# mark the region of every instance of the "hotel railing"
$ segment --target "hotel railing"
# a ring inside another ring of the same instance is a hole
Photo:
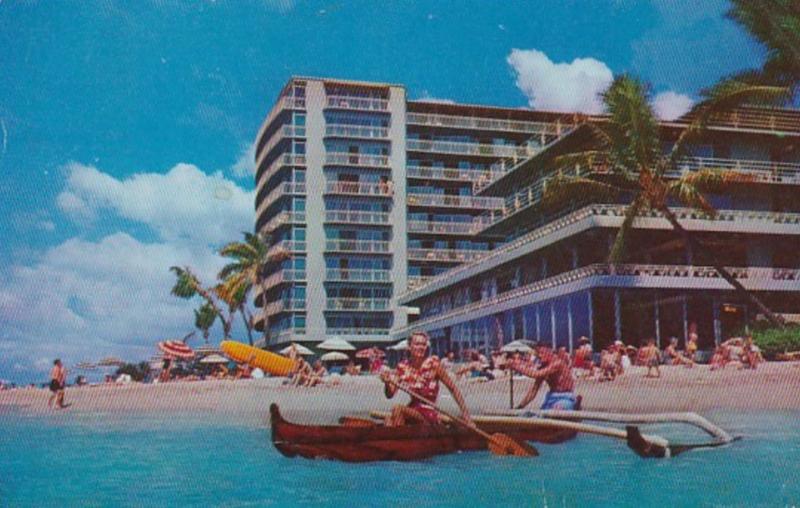
[[[441,127],[447,127],[516,132],[531,134],[542,134],[550,136],[560,136],[563,126],[560,120],[552,122],[537,122],[506,120],[478,117],[419,113],[407,113],[406,118],[407,124]]]
[[[390,331],[388,328],[374,328],[352,327],[345,328],[328,328],[327,333],[331,335],[338,335],[345,336],[349,335],[354,336],[385,336],[389,335]]]
[[[256,300],[258,301],[264,289],[269,289],[279,284],[286,282],[302,282],[306,280],[306,271],[301,269],[284,269],[276,272],[264,279],[261,284],[255,285],[254,295]]]
[[[283,240],[271,246],[267,253],[267,257],[271,259],[281,253],[287,253],[292,254],[297,253],[301,253],[306,251],[307,246],[305,241],[291,240]]]
[[[304,195],[306,192],[306,185],[302,182],[285,182],[280,184],[267,195],[258,206],[256,213],[257,217],[272,204],[283,196],[290,195]]]
[[[369,196],[388,197],[392,195],[392,190],[393,186],[390,182],[380,183],[367,183],[339,181],[341,182],[327,182],[325,192],[329,194],[341,194],[348,195]]]
[[[272,149],[285,139],[299,137],[301,138],[306,136],[306,127],[302,126],[284,125],[273,133],[267,142],[256,154],[256,165],[261,162]]]
[[[381,298],[327,298],[326,310],[333,311],[385,311],[389,310],[389,299]]]
[[[447,234],[462,235],[474,235],[478,227],[475,222],[450,222],[428,221],[407,221],[407,229],[409,233]]]
[[[279,300],[268,303],[262,310],[262,315],[266,315],[268,317],[277,314],[281,312],[297,310],[305,310],[305,300],[293,299],[289,300]]]
[[[408,289],[413,289],[421,286],[425,284],[427,280],[429,280],[433,277],[429,276],[428,277],[422,276],[407,276],[407,285]]]
[[[777,131],[800,132],[800,110],[783,108],[779,109],[752,107],[743,107],[728,113],[721,113],[713,115],[710,122],[710,126],[727,126],[739,129],[747,129]]]
[[[391,282],[391,274],[389,270],[361,269],[336,269],[330,268],[326,270],[326,282],[379,282],[377,283]]]
[[[389,253],[389,241],[357,240],[338,240],[330,239],[326,241],[326,251],[331,252],[351,252],[374,253]]]
[[[407,196],[407,204],[410,206],[432,206],[476,209],[502,210],[505,199],[496,197],[472,196],[447,195],[439,194],[421,194],[409,193]]]
[[[462,272],[473,268],[479,263],[485,263],[519,248],[524,245],[553,234],[584,219],[594,216],[611,216],[619,219],[621,223],[627,209],[626,205],[599,204],[587,206],[554,220],[499,247],[490,251],[485,251],[485,255],[480,257],[478,262],[460,265],[449,270],[446,274],[428,278],[426,283],[413,289],[409,285],[409,291],[400,295],[400,301],[415,296],[413,292],[431,283],[450,279]],[[705,214],[694,209],[674,207],[670,209],[679,220],[699,220],[715,222],[756,222],[762,228],[770,223],[779,224],[800,225],[800,213],[739,210],[718,210],[714,216]],[[661,218],[661,214],[653,212],[638,215],[643,218]]]
[[[415,248],[410,248],[408,251],[408,259],[416,261],[431,261],[454,262],[460,263],[477,260],[487,254],[489,251],[458,249]]]
[[[378,155],[342,153],[327,153],[324,161],[328,165],[336,165],[351,166],[366,167],[389,168],[389,157],[384,155]]]
[[[407,166],[406,171],[407,177],[426,179],[461,181],[472,182],[480,178],[484,177],[488,178],[486,170],[472,169],[442,168],[415,166]]]
[[[257,138],[259,141],[267,128],[282,111],[288,109],[305,109],[306,106],[305,97],[284,96],[278,100],[271,110],[258,133]]]
[[[528,158],[538,152],[538,148],[526,145],[522,146],[495,145],[465,142],[456,142],[413,139],[406,140],[406,147],[407,151],[465,155],[476,155],[492,157]]]
[[[354,125],[334,124],[326,126],[325,135],[329,137],[363,138],[370,139],[388,139],[389,135],[389,129],[384,127],[360,126]]]
[[[706,266],[629,264],[618,265],[608,264],[593,264],[563,273],[513,289],[490,298],[455,308],[445,308],[444,312],[414,322],[414,326],[396,330],[399,335],[411,329],[429,325],[464,315],[471,315],[485,308],[494,306],[519,297],[595,276],[620,277],[697,279],[722,279],[715,268]],[[800,269],[768,268],[738,267],[726,267],[733,277],[740,280],[751,280],[763,282],[786,281],[800,281]]]
[[[388,100],[373,98],[367,98],[348,96],[340,96],[332,95],[327,97],[327,107],[330,108],[354,110],[373,111],[384,111],[388,110]]]
[[[372,224],[387,225],[390,223],[389,214],[382,212],[343,211],[333,211],[329,210],[325,212],[325,222],[330,223],[365,224]]]
[[[684,173],[707,168],[731,170],[750,175],[758,182],[800,184],[800,162],[777,162],[757,160],[732,159],[726,158],[702,158],[698,157],[684,159],[678,163],[681,172],[674,171],[667,173],[667,177],[681,177]]]

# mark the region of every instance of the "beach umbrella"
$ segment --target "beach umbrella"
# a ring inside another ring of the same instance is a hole
[[[215,353],[206,356],[199,361],[199,363],[206,364],[225,364],[229,362],[229,359],[221,355]]]
[[[90,362],[80,362],[75,365],[76,370],[83,370],[88,371],[97,370],[97,365],[93,364]]]
[[[334,337],[326,340],[319,344],[317,347],[321,349],[335,351],[355,351],[356,348],[346,341],[338,337]]]
[[[381,357],[385,357],[385,353],[377,347],[371,347],[358,351],[355,356],[357,358],[364,359],[368,358]]]
[[[347,360],[350,358],[346,354],[336,351],[332,351],[321,356],[319,360],[327,362],[330,361],[338,361]]]
[[[194,357],[195,355],[194,351],[188,346],[182,342],[178,341],[162,341],[157,344],[158,348],[167,355],[175,358],[190,359]]]
[[[118,367],[124,365],[125,363],[124,361],[116,357],[107,357],[100,360],[97,364],[98,366],[107,367]]]
[[[195,353],[199,356],[203,356],[213,354],[220,354],[221,350],[217,347],[213,346],[209,344],[203,344],[195,349]]]
[[[397,351],[403,351],[408,350],[408,343],[407,339],[405,339],[388,348],[389,349]]]
[[[512,353],[516,352],[525,353],[529,353],[534,350],[525,342],[521,340],[516,340],[507,344],[501,348],[501,352],[508,352]]]
[[[280,355],[288,356],[294,347],[298,355],[311,356],[315,353],[306,347],[296,343],[292,343],[291,345],[279,351]]]

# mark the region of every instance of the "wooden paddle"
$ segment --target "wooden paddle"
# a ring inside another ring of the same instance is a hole
[[[488,448],[495,455],[509,456],[532,457],[539,455],[538,450],[529,444],[524,442],[520,442],[505,434],[500,433],[490,434],[478,428],[473,424],[444,410],[431,401],[419,395],[402,385],[394,381],[387,381],[410,396],[431,407],[451,420],[483,437],[487,440]]]

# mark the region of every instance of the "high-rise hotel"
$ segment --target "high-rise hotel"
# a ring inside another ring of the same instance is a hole
[[[754,174],[754,181],[712,199],[721,212],[714,218],[676,208],[681,221],[707,248],[687,259],[686,250],[663,217],[642,217],[636,221],[631,252],[624,265],[606,265],[607,251],[623,215],[625,202],[576,202],[560,211],[544,213],[537,205],[552,157],[588,142],[586,130],[577,126],[575,115],[518,109],[407,100],[403,85],[296,77],[287,83],[256,137],[256,231],[267,234],[275,250],[286,254],[256,293],[257,328],[269,327],[267,347],[273,348],[290,341],[315,343],[333,336],[367,344],[390,343],[405,337],[413,327],[427,330],[435,340],[435,350],[493,347],[499,342],[522,338],[546,340],[571,348],[583,334],[601,345],[613,339],[684,337],[695,328],[706,347],[754,317],[755,310],[732,291],[709,264],[707,256],[716,256],[778,313],[800,314],[800,111],[747,108],[716,122],[680,169],[688,172],[704,167],[729,167]],[[663,122],[665,137],[677,136],[686,123]]]

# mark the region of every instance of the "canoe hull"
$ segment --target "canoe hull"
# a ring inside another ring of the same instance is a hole
[[[482,450],[487,448],[487,441],[475,433],[466,429],[444,425],[411,425],[399,427],[386,427],[378,424],[353,426],[331,425],[323,426],[295,424],[287,421],[281,416],[278,406],[274,404],[270,406],[273,444],[286,457],[321,458],[348,462],[407,461],[419,460],[460,451]],[[570,430],[541,428],[520,429],[501,424],[482,424],[481,429],[490,433],[501,432],[521,441],[533,441],[545,443],[560,443],[574,438],[576,433]]]

